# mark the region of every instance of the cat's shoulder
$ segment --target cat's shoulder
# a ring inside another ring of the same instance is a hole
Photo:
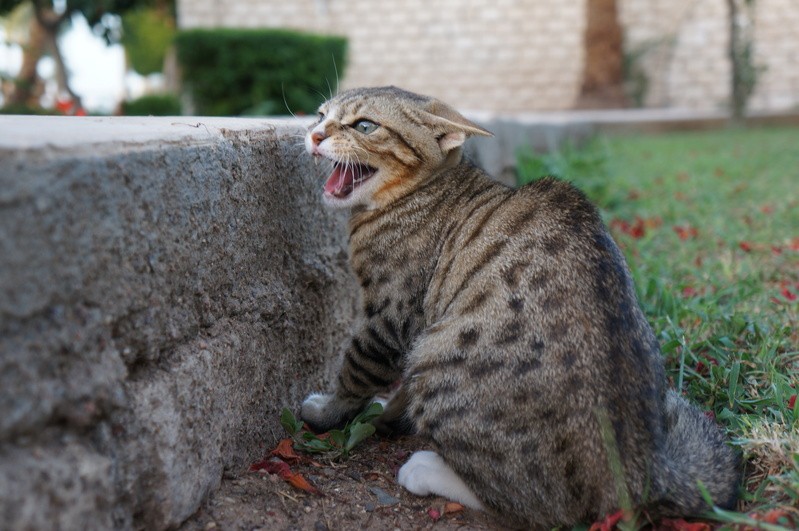
[[[551,176],[546,176],[531,182],[517,189],[514,193],[516,201],[531,208],[543,209],[553,216],[558,218],[563,216],[571,218],[575,221],[579,220],[594,222],[600,222],[600,217],[597,208],[579,188],[567,181]]]

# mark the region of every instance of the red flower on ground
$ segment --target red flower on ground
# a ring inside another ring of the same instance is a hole
[[[693,297],[697,295],[698,295],[698,291],[694,288],[691,286],[687,286],[682,289],[682,295],[687,298],[689,297]]]
[[[684,226],[674,226],[672,227],[674,231],[680,239],[684,241],[690,239],[695,239],[698,235],[698,228],[688,225]]]
[[[688,522],[683,519],[663,519],[656,528],[660,531],[711,531],[712,528],[710,524],[703,522]]]
[[[787,404],[789,409],[792,410],[794,409],[796,402],[797,395],[793,393],[790,397]]]
[[[751,252],[753,249],[753,245],[751,242],[747,241],[741,241],[739,244],[739,248],[745,252]]]
[[[590,527],[588,531],[612,531],[616,526],[622,519],[624,515],[623,511],[621,509],[615,513],[609,515],[605,517],[602,521],[593,523]]]

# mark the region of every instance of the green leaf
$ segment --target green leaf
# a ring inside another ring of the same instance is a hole
[[[292,438],[302,427],[303,423],[295,418],[291,411],[287,408],[283,408],[280,418],[280,423],[289,434]]]
[[[343,449],[348,452],[364,440],[373,434],[376,430],[374,425],[367,423],[356,423],[351,426],[349,432],[349,437]]]
[[[735,361],[732,366],[729,376],[729,404],[731,409],[734,408],[737,393],[738,389],[738,382],[740,371],[740,361]]]
[[[377,402],[373,402],[362,412],[355,417],[352,422],[353,425],[360,423],[365,423],[370,421],[379,416],[383,413],[383,408],[381,404]]]
[[[308,440],[301,443],[301,446],[304,451],[314,453],[319,453],[328,452],[335,449],[329,442],[316,438]]]
[[[339,430],[330,430],[329,434],[331,439],[336,445],[340,447],[344,447],[347,437],[343,431]]]

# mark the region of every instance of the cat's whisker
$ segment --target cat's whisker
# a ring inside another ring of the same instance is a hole
[[[335,57],[336,56],[331,53],[331,58],[333,63],[335,75],[336,77],[336,87],[335,91],[337,94],[340,86],[339,75],[337,68]],[[330,99],[333,99],[334,95],[332,91],[331,92]]]
[[[286,98],[284,86],[282,82],[281,83],[281,88],[283,101],[286,108],[290,115],[296,119],[297,118],[298,118],[296,114],[292,111],[288,103]]]
[[[332,88],[330,84],[329,80],[326,75],[325,78],[325,80],[328,87],[329,95],[329,99],[333,97],[333,93]]]

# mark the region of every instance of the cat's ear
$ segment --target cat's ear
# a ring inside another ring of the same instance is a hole
[[[425,117],[432,127],[436,130],[438,142],[442,152],[447,153],[461,146],[469,136],[493,136],[492,133],[463,117],[460,113],[448,105],[438,100],[433,99],[425,108]]]

